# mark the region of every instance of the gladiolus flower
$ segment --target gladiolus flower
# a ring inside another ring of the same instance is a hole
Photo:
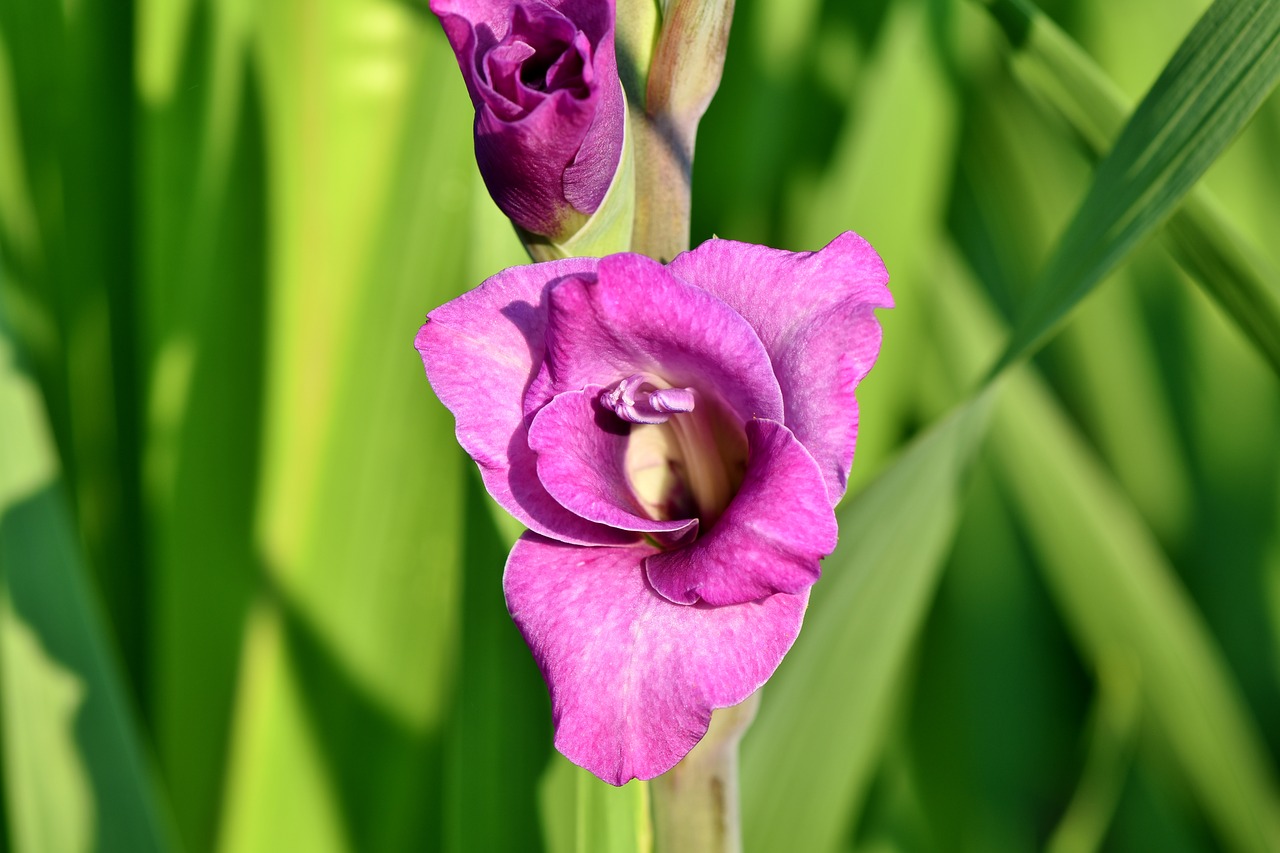
[[[456,56],[475,110],[475,148],[479,169],[495,202],[512,221],[527,231],[556,239],[568,238],[601,205],[618,167],[623,146],[625,111],[614,46],[614,3],[610,0],[431,0],[430,9],[439,17]]]
[[[868,243],[848,232],[817,253],[796,254],[716,238],[664,265],[635,254],[556,261],[509,269],[430,313],[416,340],[429,380],[456,419],[459,442],[477,462],[490,495],[528,527],[509,555],[504,578],[507,604],[549,684],[558,750],[610,783],[651,778],[673,767],[705,734],[713,709],[738,704],[769,679],[798,634],[819,563],[836,545],[835,506],[845,489],[859,425],[855,388],[877,358],[882,334],[872,309],[892,306],[884,265]]]

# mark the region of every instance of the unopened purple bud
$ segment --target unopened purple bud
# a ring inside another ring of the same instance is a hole
[[[561,240],[571,235],[600,207],[618,168],[623,147],[625,111],[614,48],[614,3],[600,0],[431,0],[430,8],[439,18],[455,53],[475,109],[475,144],[478,167],[495,202],[516,225],[531,233]]]

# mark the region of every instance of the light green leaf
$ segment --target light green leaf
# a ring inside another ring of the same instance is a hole
[[[403,3],[344,1],[322,5],[294,1],[261,7],[256,24],[267,111],[271,250],[263,478],[257,526],[267,591],[251,618],[237,703],[221,845],[227,851],[283,849],[368,851],[437,848],[446,834],[443,757],[457,674],[464,462],[454,439],[452,417],[432,396],[412,341],[427,311],[471,286],[465,275],[472,164],[471,109],[452,52],[438,27],[427,28]]]
[[[19,370],[0,315],[0,502],[0,704],[3,708],[5,807],[13,848],[20,853],[75,853],[96,850],[158,851],[172,849],[170,835],[106,631],[88,586],[58,478],[58,468],[37,390]]]
[[[1163,735],[1221,837],[1233,849],[1265,851],[1266,839],[1280,837],[1280,800],[1263,741],[1213,639],[1144,522],[1076,430],[1047,387],[1026,367],[1008,375],[1008,387],[995,409],[992,430],[993,454],[1061,610],[1097,671],[1129,672],[1142,699],[1144,712]],[[1000,329],[992,314],[962,281],[947,289],[939,311],[949,318],[953,343],[961,348],[951,363],[966,361],[962,354],[999,336]],[[967,369],[955,378],[961,388],[974,374]]]
[[[1188,273],[1223,306],[1276,371],[1280,373],[1280,272],[1234,227],[1206,186],[1195,186],[1161,232],[1164,245]],[[1079,46],[1034,7],[1010,0],[988,4],[1015,42],[1012,62],[1017,79],[1030,91],[1047,101],[1072,126],[1093,157],[1102,157],[1131,109],[1116,86]]]
[[[855,487],[879,470],[910,412],[921,377],[915,354],[922,350],[920,313],[908,307],[926,299],[936,282],[931,255],[919,248],[934,235],[945,215],[949,174],[958,138],[958,114],[943,65],[931,52],[929,17],[924,2],[896,2],[887,13],[883,35],[861,74],[847,92],[848,108],[829,161],[807,192],[797,193],[791,205],[786,247],[817,249],[845,229],[856,231],[874,246],[886,262],[895,301],[909,309],[880,312],[884,329],[883,348],[876,367],[858,389],[863,426],[859,435],[858,458],[851,475]],[[851,35],[841,50],[855,49]],[[797,14],[789,2],[783,15]]]
[[[539,787],[547,853],[653,853],[653,844],[648,783],[635,780],[618,789],[596,778],[589,772],[574,765],[557,753],[553,756]]]
[[[144,322],[137,337],[146,417],[144,471],[149,569],[149,721],[182,838],[191,850],[206,850],[214,843],[226,764],[231,713],[246,616],[259,572],[254,513],[259,471],[266,281],[264,146],[261,97],[250,69],[250,27],[241,3],[234,1],[200,5],[182,31],[186,47],[164,98],[147,99],[139,110],[141,196],[136,225],[144,251],[136,293]],[[139,28],[144,41],[177,36],[145,22]],[[162,16],[161,4],[151,4],[142,14]],[[142,54],[169,51],[146,42]],[[192,61],[207,53],[209,62]]]
[[[1006,367],[1034,350],[1073,307],[1145,237],[1165,222],[1195,183],[1244,126],[1280,77],[1280,3],[1273,0],[1217,0],[1192,30],[1125,127],[1110,154],[1100,163],[1089,191],[1040,278],[1015,327],[1009,346],[996,369]],[[1009,22],[1016,44],[1027,36],[1030,25],[1021,6],[1001,1],[995,11]],[[1096,84],[1098,75],[1075,67],[1072,79],[1076,85]]]
[[[763,692],[760,716],[744,738],[742,766],[744,838],[747,850],[833,850],[857,813],[889,730],[897,693],[906,676],[909,653],[930,602],[959,518],[962,481],[984,431],[996,384],[915,441],[900,458],[840,512],[840,545],[823,564],[823,579],[815,587],[808,619],[794,648]]]

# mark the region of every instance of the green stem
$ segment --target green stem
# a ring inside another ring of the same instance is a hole
[[[650,116],[642,109],[631,109],[637,167],[636,206],[631,249],[665,263],[690,247],[691,181],[693,138],[686,141],[667,116]]]
[[[701,741],[676,767],[650,782],[656,853],[738,853],[741,849],[741,828],[738,785],[738,747],[743,735],[755,717],[761,695],[759,691],[737,706],[714,711],[708,732]]]
[[[691,174],[697,127],[720,84],[735,0],[663,0],[660,30],[653,51],[643,98],[633,97],[629,119],[635,131],[636,177],[636,208],[632,244],[633,249],[665,263],[690,246]]]

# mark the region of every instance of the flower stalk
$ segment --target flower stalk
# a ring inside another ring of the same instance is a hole
[[[735,0],[667,0],[663,5],[661,27],[649,69],[642,110],[633,105],[629,115],[633,127],[637,167],[636,207],[632,249],[665,263],[689,248],[692,167],[697,127],[720,84]]]
[[[760,703],[759,690],[740,705],[714,711],[708,733],[679,764],[650,783],[656,853],[738,853],[741,849],[740,799],[738,782],[739,746],[742,737],[754,719]]]

